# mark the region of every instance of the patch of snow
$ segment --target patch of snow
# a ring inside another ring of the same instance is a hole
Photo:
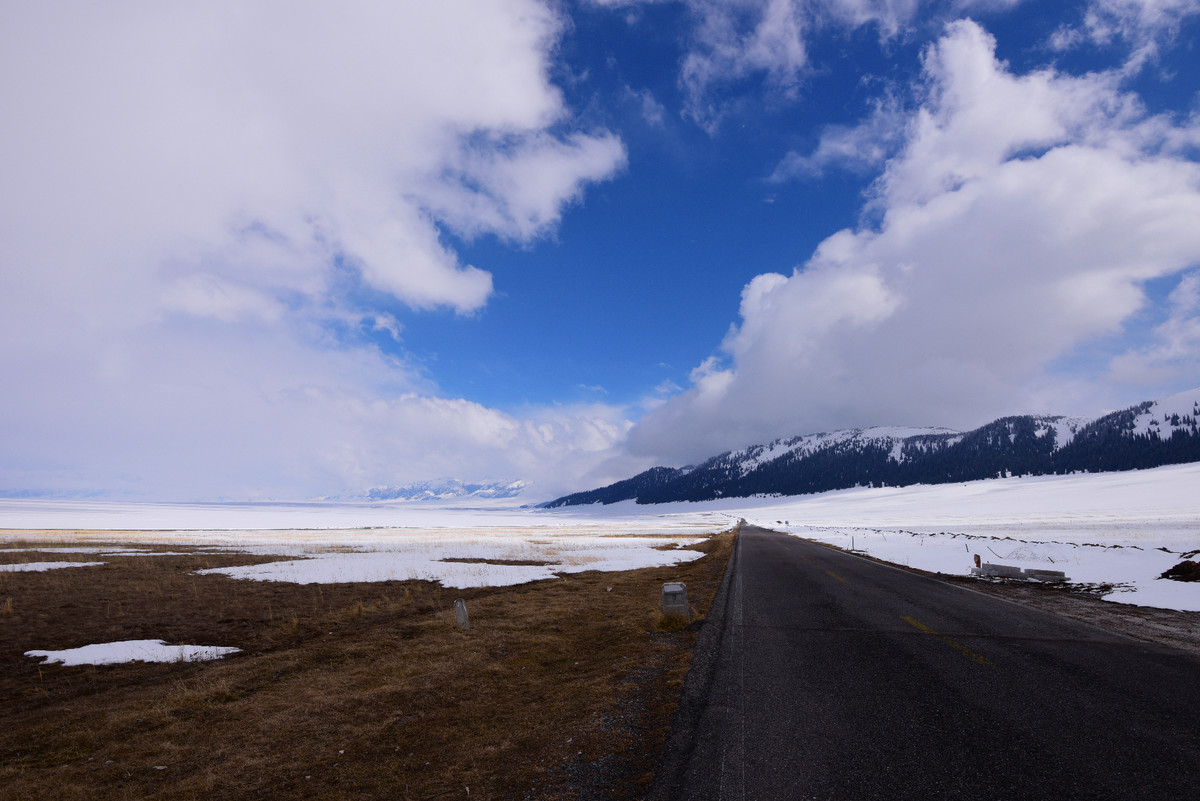
[[[60,561],[56,562],[37,562],[10,564],[0,564],[0,572],[38,572],[57,569],[77,567],[100,566],[106,564],[105,562],[75,562]]]
[[[1069,444],[1081,428],[1091,422],[1094,418],[1078,417],[1055,417],[1040,419],[1037,436],[1041,437],[1053,431],[1055,438],[1055,449],[1061,448]]]
[[[315,584],[421,580],[440,581],[445,587],[458,588],[489,586],[507,586],[553,577],[553,573],[545,566],[522,566],[449,562],[428,559],[423,555],[399,552],[383,553],[317,554],[310,558],[222,568],[214,568],[198,571],[202,574],[221,574],[238,579],[287,582],[299,584]]]
[[[1194,582],[1182,582],[1160,579],[1160,580],[1138,582],[1127,588],[1122,588],[1105,596],[1103,600],[1134,605],[1189,611],[1200,611],[1200,605],[1197,601],[1197,590]]]
[[[53,547],[31,548],[4,549],[0,552],[13,553],[33,552],[59,554],[71,553],[80,554],[85,553],[106,556],[175,556],[192,555],[182,552],[159,551],[150,549],[94,546],[77,546],[73,547]]]
[[[188,645],[169,645],[161,640],[129,640],[89,645],[72,649],[54,651],[42,650],[25,651],[26,656],[43,659],[45,664],[60,663],[66,666],[113,664],[139,661],[146,662],[187,662],[213,660],[241,651],[235,647]]]

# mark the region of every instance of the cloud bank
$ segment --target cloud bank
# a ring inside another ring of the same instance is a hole
[[[813,150],[776,159],[771,190],[847,170],[873,180],[858,228],[831,235],[792,275],[760,274],[743,288],[739,320],[682,391],[669,381],[630,405],[543,405],[503,410],[446,394],[426,367],[407,354],[410,310],[463,319],[483,312],[504,283],[500,268],[463,259],[455,243],[493,237],[515,252],[554,235],[565,212],[627,166],[626,144],[600,121],[607,118],[578,63],[567,65],[579,117],[549,76],[561,74],[566,6],[535,0],[447,0],[435,3],[347,2],[334,8],[281,2],[166,4],[114,1],[0,6],[0,193],[0,489],[187,499],[320,496],[448,476],[470,481],[529,479],[545,497],[627,475],[652,459],[686,461],[777,436],[859,424],[974,424],[999,414],[1032,410],[1084,412],[1195,379],[1200,369],[1199,118],[1150,114],[1129,89],[1200,10],[1195,0],[1092,0],[1046,46],[1118,58],[1120,67],[1079,76],[1050,69],[1019,74],[995,57],[995,43],[978,23],[956,21],[926,50],[916,86],[903,87],[913,64],[899,66],[861,124],[825,127]],[[620,102],[635,106],[651,129],[672,136],[668,115],[680,114],[708,132],[714,148],[744,140],[722,122],[763,120],[762,108],[804,102],[807,82],[840,65],[811,63],[817,36],[866,48],[924,41],[948,16],[1008,10],[1017,0],[678,0],[674,98],[624,84]],[[640,17],[631,0],[592,0],[624,9],[632,32]]]
[[[1197,364],[1188,347],[1196,338],[1196,270],[1200,257],[1200,167],[1192,157],[1200,140],[1200,120],[1149,115],[1113,72],[1073,76],[1047,70],[1018,75],[996,59],[994,39],[975,22],[958,21],[925,51],[919,101],[903,122],[903,141],[874,185],[866,216],[879,222],[831,235],[793,275],[761,274],[743,289],[739,323],[732,327],[717,353],[692,373],[692,386],[643,418],[630,435],[633,451],[682,462],[745,444],[797,433],[876,424],[974,425],[1003,414],[1031,411],[1068,412],[1097,409],[1122,396],[1120,382],[1147,377],[1185,379]],[[1146,282],[1181,276],[1168,319],[1155,329],[1146,348],[1110,355],[1108,371],[1071,370],[1071,359],[1122,331],[1147,304]],[[822,166],[856,155],[878,160],[877,152],[858,143],[874,140],[879,120],[872,116],[860,132],[834,131],[847,147],[823,144],[804,167]]]
[[[449,0],[432,3],[218,3],[6,3],[0,16],[0,333],[6,345],[1,354],[0,438],[5,444],[0,489],[128,490],[179,497],[323,492],[441,475],[451,446],[480,452],[480,475],[533,478],[585,463],[624,432],[619,410],[534,410],[525,420],[440,395],[435,384],[402,360],[371,344],[378,335],[402,340],[403,330],[385,304],[362,301],[371,294],[414,309],[477,313],[493,294],[493,276],[484,267],[462,263],[444,235],[494,235],[520,245],[548,233],[588,186],[623,169],[626,150],[614,133],[578,127],[547,74],[563,22],[551,8],[532,0]]]

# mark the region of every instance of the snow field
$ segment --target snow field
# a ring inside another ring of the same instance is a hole
[[[639,506],[631,501],[607,506],[576,507],[574,514],[619,517],[645,510],[673,520],[714,520],[718,515],[772,529],[858,551],[892,563],[945,574],[969,575],[975,552],[982,561],[1063,571],[1073,583],[1114,585],[1108,601],[1200,612],[1200,584],[1159,579],[1160,573],[1200,550],[1200,464],[1185,464],[1138,471],[1010,478],[952,484],[850,489],[805,496],[722,499],[718,501]]]
[[[1200,612],[1200,584],[1159,579],[1161,572],[1200,551],[1200,465],[1190,464],[1139,471],[1061,476],[1044,476],[901,488],[856,489],[785,499],[764,499],[735,513],[758,525],[856,550],[889,562],[947,574],[969,575],[976,552],[984,562],[1064,571],[1072,583],[1113,585],[1114,591],[1103,597],[1109,601]]]
[[[296,557],[294,561],[231,569],[237,577],[306,582],[428,578],[453,587],[512,584],[576,570],[620,570],[668,564],[696,557],[695,552],[656,551],[654,545],[685,542],[729,528],[741,518],[757,525],[856,549],[886,561],[943,573],[968,575],[976,552],[983,561],[1063,570],[1073,582],[1114,585],[1108,600],[1200,612],[1200,584],[1157,579],[1162,572],[1200,549],[1200,463],[1137,471],[1013,478],[944,485],[851,489],[806,496],[751,498],[644,506],[629,502],[545,510],[502,506],[444,507],[426,504],[280,504],[186,505],[0,500],[0,541],[62,541],[138,545],[177,543]],[[494,565],[497,560],[543,562],[536,565]],[[443,562],[445,558],[476,559],[494,564]]]
[[[689,550],[657,550],[664,545],[679,546],[696,540],[691,536],[671,536],[663,537],[562,535],[543,532],[507,532],[488,537],[474,532],[443,531],[431,534],[390,537],[355,544],[351,550],[333,550],[312,542],[295,553],[295,560],[199,571],[203,573],[219,573],[242,579],[285,581],[303,584],[425,579],[453,588],[504,586],[554,578],[556,574],[591,570],[616,571],[672,565],[702,557],[700,552]],[[504,562],[538,562],[543,564],[515,565]],[[262,553],[277,553],[277,548],[263,547]]]
[[[288,557],[278,562],[201,570],[201,574],[224,574],[237,579],[284,581],[303,584],[417,580],[437,581],[450,588],[508,586],[587,570],[618,571],[672,565],[700,558],[699,551],[677,549],[707,535],[686,533],[630,534],[625,527],[592,527],[585,529],[593,533],[567,533],[559,527],[440,530],[417,532],[401,529],[276,531],[272,530],[146,532],[71,532],[70,537],[131,538],[141,542],[168,542],[174,545],[191,544],[217,550]],[[150,550],[92,546],[67,546],[29,549],[41,552],[150,556],[163,553]],[[42,562],[0,566],[0,570],[32,570],[105,564],[98,562]],[[23,532],[0,535],[0,541],[55,536],[53,532]],[[505,564],[513,562],[529,562],[537,564]]]

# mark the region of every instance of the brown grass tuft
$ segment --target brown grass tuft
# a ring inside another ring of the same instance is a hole
[[[660,614],[654,628],[655,631],[662,632],[679,631],[689,627],[689,620],[683,615],[672,614],[670,615]]]

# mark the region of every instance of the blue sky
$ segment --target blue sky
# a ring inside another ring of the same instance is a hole
[[[531,501],[600,484],[656,463],[677,464],[780,436],[871,424],[973,426],[1013,412],[1091,414],[1200,384],[1200,1],[1088,0],[1072,4],[1006,0],[665,0],[661,2],[480,0],[431,4],[354,2],[336,10],[283,4],[8,4],[0,13],[0,202],[0,376],[0,492],[178,500],[352,496],[371,487],[445,478],[531,481]]]

